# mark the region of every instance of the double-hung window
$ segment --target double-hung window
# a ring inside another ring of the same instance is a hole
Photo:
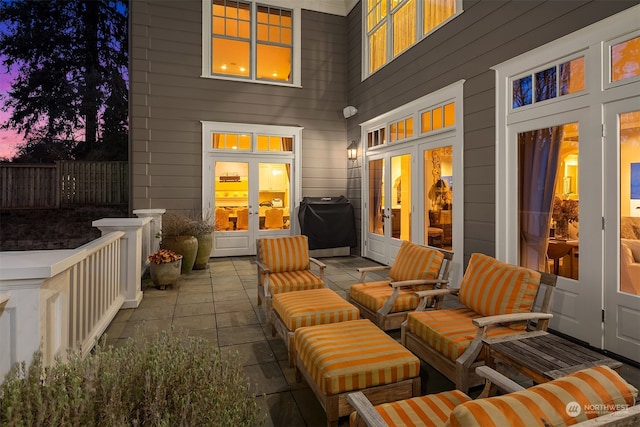
[[[366,0],[366,7],[363,7],[363,29],[365,53],[363,76],[366,77],[391,61],[432,32],[441,25],[462,11],[462,0]]]
[[[290,1],[273,1],[262,3],[249,0],[203,0],[203,77],[248,81],[275,84],[300,85],[300,9],[286,6],[294,6],[296,2]]]

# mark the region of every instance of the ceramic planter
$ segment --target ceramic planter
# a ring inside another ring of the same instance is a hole
[[[170,262],[157,264],[152,262],[150,265],[150,275],[154,284],[161,289],[165,289],[166,286],[170,285],[174,285],[181,273],[182,259],[178,259],[178,260]]]
[[[195,236],[186,235],[184,236],[165,236],[162,240],[162,248],[171,250],[174,252],[183,256],[181,270],[182,274],[187,274],[192,271],[195,261],[198,249],[198,241]]]
[[[212,248],[213,241],[212,237],[212,233],[205,233],[196,236],[198,243],[198,249],[193,269],[197,270],[206,269],[210,256]]]

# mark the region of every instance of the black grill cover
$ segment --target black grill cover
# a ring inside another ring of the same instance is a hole
[[[353,206],[343,195],[338,197],[304,197],[300,205],[298,216],[302,234],[308,236],[309,249],[339,248],[348,246],[353,248],[357,246],[357,240],[355,228],[355,216]]]

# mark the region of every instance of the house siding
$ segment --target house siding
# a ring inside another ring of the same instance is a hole
[[[637,1],[515,1],[463,1],[464,12],[366,79],[361,82],[361,67],[362,1],[355,6],[348,15],[347,23],[348,87],[348,104],[358,107],[358,115],[347,122],[348,139],[360,139],[359,124],[464,78],[464,259],[466,264],[471,253],[480,252],[495,256],[495,76],[490,67],[566,35],[636,5]],[[348,171],[348,196],[359,210],[361,205],[361,164],[353,164]]]
[[[347,187],[346,152],[346,124],[341,111],[346,104],[346,16],[302,10],[302,50],[301,54],[302,88],[204,78],[200,77],[202,65],[201,0],[137,0],[131,3],[131,99],[130,158],[132,182],[132,205],[134,209],[163,208],[170,210],[193,210],[202,207],[202,121],[214,121],[303,127],[301,184],[302,196],[335,196],[345,194]]]

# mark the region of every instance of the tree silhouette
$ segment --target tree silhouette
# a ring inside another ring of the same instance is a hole
[[[14,74],[10,89],[3,100],[2,110],[11,112],[11,117],[0,127],[14,130],[24,137],[30,147],[18,153],[37,152],[34,146],[42,145],[54,152],[80,159],[99,158],[106,160],[122,160],[127,158],[127,97],[128,33],[127,28],[128,4],[126,0],[50,0],[46,1],[7,1],[0,3],[0,22],[4,24],[0,29],[0,51],[6,71]],[[59,151],[50,144],[62,144],[65,148]]]

